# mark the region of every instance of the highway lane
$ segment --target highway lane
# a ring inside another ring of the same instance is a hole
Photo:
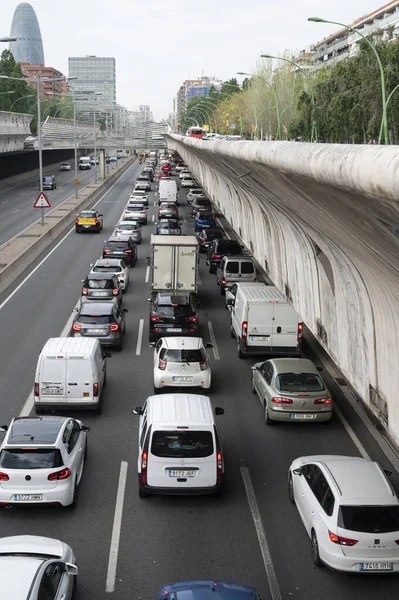
[[[0,209],[1,213],[0,226],[0,245],[4,243],[12,237],[27,227],[40,217],[40,211],[34,208],[33,205],[39,193],[39,176],[24,182],[20,186],[17,182],[12,188],[0,192]],[[75,193],[75,181],[74,168],[70,171],[59,171],[59,163],[54,168],[50,167],[44,167],[43,171],[45,175],[55,175],[57,186],[56,190],[47,190],[44,192],[53,208]],[[79,189],[88,184],[94,180],[94,166],[92,169],[87,171],[78,171],[78,177],[81,183]],[[112,164],[107,166],[113,168]],[[99,166],[97,172],[99,176]]]
[[[334,600],[340,598],[371,600],[376,598],[390,599],[396,597],[396,579],[382,577],[351,577],[312,567],[310,556],[310,544],[295,508],[287,500],[286,475],[291,460],[300,455],[325,452],[357,454],[356,448],[337,417],[330,425],[299,424],[265,428],[260,402],[250,392],[251,361],[236,358],[236,346],[229,334],[229,317],[213,275],[209,275],[203,256],[201,260],[200,316],[202,337],[209,341],[209,321],[213,328],[220,359],[212,358],[213,378],[212,403],[225,408],[225,415],[218,417],[226,461],[226,492],[221,498],[204,497],[184,498],[158,497],[139,499],[137,492],[137,418],[131,414],[132,407],[140,404],[152,391],[152,351],[148,346],[148,313],[145,257],[149,255],[149,238],[154,229],[151,219],[156,210],[150,202],[149,225],[143,228],[144,239],[138,250],[139,262],[130,272],[130,287],[124,298],[124,305],[128,310],[126,343],[122,353],[115,352],[108,361],[108,381],[105,393],[103,415],[75,414],[91,427],[88,459],[79,492],[77,509],[15,508],[2,511],[2,535],[29,533],[58,537],[71,544],[77,556],[79,567],[79,598],[91,600],[109,597],[105,590],[115,506],[121,463],[128,462],[115,584],[114,599],[119,600],[136,597],[154,597],[160,584],[184,578],[229,578],[255,585],[264,600],[272,598],[241,471],[247,469],[253,485],[282,598]],[[134,164],[99,203],[105,218],[104,234],[68,235],[47,260],[0,311],[2,335],[0,341],[2,398],[0,420],[5,423],[20,412],[32,386],[37,356],[47,337],[60,335],[80,292],[80,281],[101,251],[103,241],[115,225],[141,166]],[[367,433],[348,411],[336,385],[324,374],[338,402],[372,457],[389,466]],[[185,233],[192,233],[192,227],[185,199],[185,191],[181,191]],[[140,319],[145,319],[142,345],[136,348]],[[0,305],[7,296],[6,292],[0,298]]]

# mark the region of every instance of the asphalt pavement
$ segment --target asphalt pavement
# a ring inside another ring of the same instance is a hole
[[[225,455],[226,487],[222,497],[138,497],[137,476],[137,445],[138,417],[132,415],[132,408],[142,403],[152,392],[152,350],[148,346],[148,271],[145,258],[150,255],[149,240],[156,220],[155,195],[151,192],[148,225],[143,228],[143,241],[138,249],[138,262],[130,271],[130,284],[122,302],[127,312],[127,331],[123,352],[113,352],[108,361],[108,374],[102,415],[79,412],[73,414],[92,428],[88,436],[88,457],[79,489],[77,509],[53,507],[15,507],[1,511],[1,535],[32,534],[59,538],[72,546],[78,561],[78,598],[82,600],[154,598],[160,585],[183,579],[229,579],[254,585],[264,600],[338,600],[392,600],[397,597],[397,579],[391,576],[349,576],[313,566],[310,553],[310,543],[295,507],[288,502],[287,471],[292,460],[298,456],[323,453],[359,455],[359,448],[388,468],[389,462],[346,401],[333,377],[323,373],[335,401],[344,415],[346,428],[336,414],[329,425],[315,423],[281,424],[271,428],[264,425],[262,405],[251,392],[251,367],[258,359],[237,359],[235,342],[230,338],[229,317],[214,276],[209,273],[202,255],[200,266],[200,312],[201,334],[205,341],[210,341],[210,329],[214,331],[216,346],[210,353],[213,372],[211,402],[225,409],[225,414],[217,417]],[[58,241],[8,290],[0,296],[1,423],[9,423],[11,417],[29,413],[37,357],[46,340],[68,330],[80,292],[82,280],[101,253],[103,242],[112,233],[142,167],[135,162],[97,203],[104,215],[104,230],[100,233],[75,234],[74,228]],[[184,220],[183,233],[193,233],[185,191],[180,190],[180,218]],[[395,472],[392,483],[398,490],[399,482]],[[139,335],[142,319],[144,323],[143,336]]]

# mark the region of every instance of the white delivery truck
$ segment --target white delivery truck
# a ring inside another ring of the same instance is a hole
[[[176,181],[171,179],[159,179],[158,202],[158,206],[162,202],[170,202],[178,204],[178,191]]]
[[[151,235],[151,256],[148,260],[150,265],[151,273],[151,293],[155,294],[162,291],[179,292],[190,292],[196,294],[198,290],[198,277],[199,245],[196,236],[175,236]]]
[[[231,307],[231,336],[237,340],[237,357],[242,358],[249,355],[290,356],[300,357],[302,344],[303,324],[299,316],[278,289],[274,286],[247,285],[243,283],[237,285],[235,296],[226,301]]]
[[[80,157],[78,165],[79,170],[90,170],[91,168],[91,157],[89,156],[82,156],[84,157]]]

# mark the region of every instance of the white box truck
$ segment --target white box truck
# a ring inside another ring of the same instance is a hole
[[[291,356],[300,357],[302,344],[303,324],[300,317],[278,289],[274,286],[256,285],[237,284],[235,295],[226,301],[231,307],[231,336],[237,340],[237,353],[239,358],[251,355],[280,356]]]
[[[158,206],[162,202],[169,202],[178,203],[178,191],[176,181],[171,179],[159,179],[158,202]]]
[[[196,236],[173,236],[151,235],[151,257],[147,259],[150,265],[151,273],[151,293],[155,294],[162,291],[181,292],[190,292],[196,294],[198,290],[198,277],[199,245]]]

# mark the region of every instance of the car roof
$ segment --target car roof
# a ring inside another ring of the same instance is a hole
[[[163,340],[164,347],[167,347],[169,349],[198,349],[203,346],[203,342],[202,338],[194,337],[177,336],[175,337],[166,337],[162,338]]]
[[[19,445],[23,444],[28,446],[40,444],[50,445],[54,444],[62,427],[67,419],[67,417],[43,416],[45,417],[23,417],[13,419],[7,434],[7,446],[12,445]]]
[[[178,599],[183,598],[186,600],[253,600],[260,598],[255,588],[251,586],[237,583],[232,581],[216,580],[200,580],[198,581],[184,581],[171,585],[161,586],[158,596],[160,597],[166,593]]]
[[[88,303],[84,303],[81,307],[79,314],[84,316],[97,314],[102,315],[107,315],[112,314],[114,304],[109,302],[90,302]]]
[[[312,373],[318,375],[320,375],[316,367],[311,360],[303,358],[277,358],[275,359],[270,359],[269,363],[270,362],[275,366],[277,373],[293,373],[297,374],[304,373]]]
[[[98,266],[111,266],[109,267],[116,266],[120,266],[121,262],[121,259],[115,259],[111,258],[109,259],[97,259],[97,260],[93,266],[93,267]]]
[[[110,242],[111,241],[127,241],[129,240],[131,236],[122,236],[112,235],[111,237],[110,235],[106,243]]]
[[[175,394],[171,393],[147,397],[147,404],[149,412],[149,418],[154,425],[153,430],[156,428],[156,423],[162,424],[162,427],[169,427],[175,429],[178,424],[186,424],[194,427],[206,424],[214,424],[211,404],[209,398],[205,396],[197,394]]]
[[[375,462],[358,457],[352,457],[335,455],[322,455],[316,456],[301,457],[303,462],[318,462],[328,470],[336,484],[340,497],[340,505],[398,505],[399,501],[380,466]]]
[[[14,535],[16,536],[11,536],[0,538],[0,559],[3,560],[5,554],[9,555],[14,553],[19,554],[23,553],[27,555],[32,554],[36,557],[41,554],[46,558],[60,558],[64,555],[63,544],[60,540],[41,536],[29,535]]]
[[[32,556],[20,556],[0,556],[0,567],[1,589],[1,594],[3,598],[11,598],[14,600],[26,600],[30,595],[29,593],[38,571],[44,560],[43,558]]]
[[[109,280],[113,278],[114,276],[115,275],[111,272],[99,273],[95,272],[91,272],[87,275],[87,279],[104,280],[104,279]]]

